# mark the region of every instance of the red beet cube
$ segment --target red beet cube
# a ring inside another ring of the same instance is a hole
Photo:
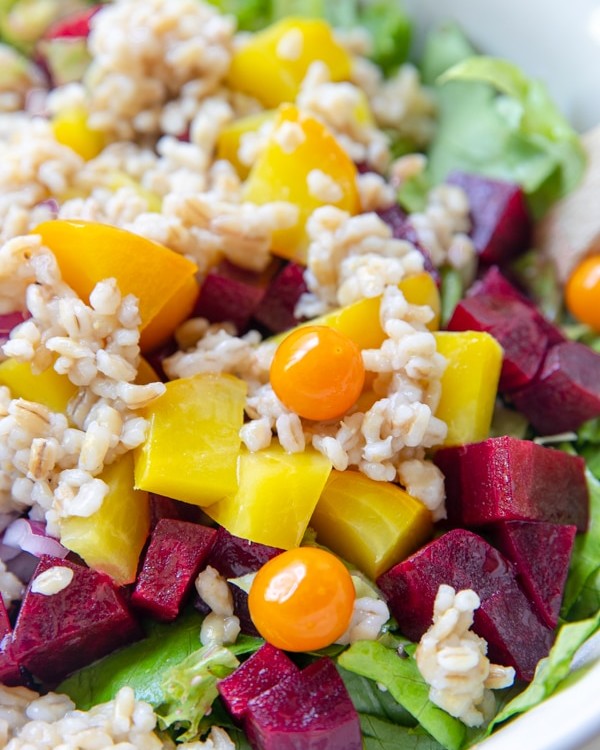
[[[323,657],[302,670],[285,678],[269,689],[249,701],[245,721],[247,735],[254,750],[359,750],[363,748],[359,719],[343,682],[331,660]]]
[[[183,502],[161,495],[153,493],[149,493],[150,507],[150,527],[152,530],[161,519],[166,518],[192,522],[198,524],[207,518],[200,507],[192,504]]]
[[[377,212],[378,216],[391,228],[393,237],[396,239],[405,240],[411,243],[421,254],[424,260],[424,270],[431,274],[439,285],[440,279],[438,270],[434,265],[429,252],[420,242],[416,231],[409,218],[399,205],[397,204]]]
[[[545,624],[554,629],[557,624],[576,531],[576,526],[536,522],[523,522],[515,521],[498,524],[494,531],[493,541],[496,547],[514,564],[520,584],[534,606],[537,613]]]
[[[526,304],[519,300],[490,296],[477,295],[461,300],[457,305],[447,326],[449,331],[464,331],[471,330],[489,332],[503,347],[503,360],[499,386],[500,391],[512,390],[526,385],[532,381],[541,367],[548,345],[547,337],[537,320],[537,314]]]
[[[218,531],[215,543],[207,560],[207,565],[214,567],[224,578],[235,578],[258,571],[267,561],[281,553],[282,549],[269,546],[254,542],[232,535],[221,526]],[[235,614],[239,617],[242,630],[246,633],[255,636],[259,635],[250,617],[247,601],[247,594],[237,586],[230,584],[230,588],[233,597]],[[202,610],[202,599],[198,608]]]
[[[11,649],[13,658],[40,679],[54,685],[70,673],[102,657],[142,635],[129,609],[121,592],[109,577],[67,560],[44,556],[38,564],[32,582],[44,571],[55,566],[70,568],[74,574],[70,583],[60,591],[51,595],[33,592],[29,583],[14,629]]]
[[[576,525],[579,532],[587,529],[589,513],[589,495],[584,473],[585,465],[583,458],[528,441],[505,436],[463,446],[444,448],[436,453],[434,460],[445,476],[448,521],[454,526],[477,527],[501,521],[543,521],[553,523]]]
[[[216,538],[216,530],[198,524],[172,519],[161,519],[153,530],[148,548],[131,599],[132,604],[162,621],[170,621],[176,618],[186,598],[190,594],[197,576],[210,552]]]
[[[295,308],[302,294],[309,290],[304,280],[304,268],[296,263],[290,262],[273,278],[262,300],[254,312],[255,321],[272,333],[280,333],[296,326],[301,320],[294,315]]]
[[[0,683],[9,686],[14,686],[23,684],[23,677],[19,665],[15,659],[12,652],[12,629],[7,611],[1,596],[0,597]]]
[[[230,675],[218,683],[217,687],[220,695],[228,711],[234,719],[241,720],[245,715],[249,701],[275,685],[287,676],[296,673],[298,669],[285,653],[268,643],[266,643]]]
[[[510,397],[518,410],[524,414],[538,433],[543,435],[560,433],[577,429],[586,421],[600,416],[600,354],[579,342],[567,342],[552,347],[547,354],[542,367],[535,379],[522,388],[510,393]]]
[[[528,249],[531,237],[532,223],[522,189],[519,185],[478,175],[455,171],[449,175],[446,182],[461,187],[466,193],[469,201],[472,226],[470,235],[481,261],[487,264],[502,264]]]
[[[434,603],[440,584],[448,584],[457,590],[472,589],[478,594],[481,604],[477,611],[473,630],[488,641],[490,656],[501,664],[513,666],[522,679],[530,680],[536,663],[548,653],[552,640],[552,631],[542,623],[518,585],[512,565],[500,553],[479,536],[463,529],[456,529],[431,542],[405,561],[401,562],[379,577],[377,581],[403,634],[413,640],[419,640],[432,623]],[[510,617],[505,616],[510,609]]]

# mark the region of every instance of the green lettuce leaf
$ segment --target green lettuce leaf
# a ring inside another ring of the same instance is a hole
[[[488,734],[499,724],[536,706],[553,693],[560,683],[568,677],[573,657],[582,644],[600,628],[600,612],[595,617],[578,622],[562,626],[549,655],[538,664],[533,680],[526,689],[507,704],[496,716],[487,729]]]
[[[195,651],[180,663],[174,666],[162,676],[161,687],[164,702],[156,709],[162,729],[170,727],[186,729],[177,739],[189,742],[197,736],[200,723],[218,696],[217,681],[231,674],[240,663],[229,649],[222,645],[210,644]]]
[[[412,729],[397,725],[376,717],[359,713],[364,750],[403,750],[442,750],[442,746],[428,734],[418,728]]]
[[[422,66],[426,83],[435,81],[439,105],[439,128],[429,150],[428,170],[433,184],[441,183],[452,169],[458,169],[516,182],[522,185],[534,216],[538,217],[544,214],[551,204],[569,192],[579,181],[585,168],[585,155],[578,136],[554,105],[543,85],[526,77],[515,65],[500,59],[477,55],[455,26],[433,34],[426,48]]]
[[[239,29],[245,31],[255,31],[260,29],[269,24],[272,19],[272,15],[271,0],[208,0],[209,3],[219,9],[222,13],[232,15],[236,18]]]
[[[578,534],[575,540],[568,577],[566,582],[561,613],[562,617],[567,620],[592,614],[593,609],[586,611],[579,599],[583,595],[590,606],[593,606],[594,598],[591,594],[590,588],[597,590],[596,600],[600,595],[600,591],[596,588],[600,580],[600,481],[587,469],[586,475],[590,496],[590,520],[588,531],[584,534]]]
[[[394,651],[377,642],[362,641],[353,644],[349,649],[338,657],[338,664],[345,669],[370,679],[386,687],[391,696],[412,715],[429,734],[447,750],[460,750],[467,737],[467,729],[464,724],[429,701],[429,686],[422,677],[412,656],[403,659]]]

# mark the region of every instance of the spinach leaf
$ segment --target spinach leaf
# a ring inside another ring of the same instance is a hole
[[[442,750],[442,746],[428,734],[418,729],[409,729],[373,716],[359,714],[361,729],[363,736],[364,750],[397,750],[401,748],[405,750]]]
[[[345,669],[371,679],[387,688],[393,698],[407,710],[435,740],[448,750],[460,750],[467,736],[467,729],[464,724],[433,704],[429,700],[429,686],[422,677],[413,658],[400,658],[395,650],[389,649],[377,642],[360,641],[354,644],[338,658],[338,664]]]
[[[375,681],[343,668],[338,664],[338,669],[358,714],[368,715],[392,724],[396,726],[401,725],[408,728],[414,728],[418,723],[410,712],[394,699],[389,691],[380,689]]]

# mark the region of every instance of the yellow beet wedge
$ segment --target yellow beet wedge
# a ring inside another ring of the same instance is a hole
[[[138,298],[142,325],[141,345],[143,350],[150,350],[163,342],[190,313],[198,293],[198,285],[195,279],[196,265],[187,259],[163,246],[131,232],[107,225],[79,220],[55,220],[41,223],[34,232],[41,235],[43,244],[51,250],[56,257],[64,280],[86,301],[97,282],[112,277],[116,279],[122,295],[133,294]]]
[[[65,413],[69,401],[77,393],[78,388],[70,382],[67,376],[59,374],[50,368],[38,374],[32,372],[30,364],[26,362],[22,363],[12,359],[8,359],[0,364],[0,384],[9,387],[13,398],[21,398],[43,404],[51,410],[56,412]]]
[[[109,492],[99,510],[88,517],[70,517],[60,520],[60,538],[63,545],[80,556],[92,569],[109,574],[120,586],[135,581],[139,557],[148,535],[150,523],[150,512],[147,492],[135,490],[133,486],[133,456],[129,452],[105,469],[99,477],[109,485]]]
[[[138,488],[201,506],[209,505],[237,491],[237,465],[240,448],[239,431],[243,423],[246,385],[242,380],[226,374],[207,373],[169,382],[166,386],[166,393],[146,408],[145,415],[150,424],[145,443],[136,451],[135,470],[135,484]]]
[[[305,259],[308,242],[305,226],[307,219],[314,210],[323,205],[329,204],[354,214],[359,211],[359,199],[356,181],[357,175],[356,167],[330,131],[316,118],[302,113],[293,105],[284,105],[279,110],[272,133],[253,166],[244,187],[244,199],[252,203],[263,204],[275,201],[287,201],[295,205],[299,212],[298,222],[290,228],[276,230],[272,237],[272,252],[282,257],[301,261]]]
[[[275,112],[271,110],[267,110],[240,118],[223,127],[218,136],[217,141],[217,159],[227,159],[235,168],[240,178],[245,179],[250,171],[250,167],[239,160],[239,150],[243,136],[249,133],[258,131],[264,124],[275,119]]]
[[[430,511],[420,502],[397,486],[387,482],[378,482],[357,471],[334,471],[333,471],[318,502],[309,524],[317,531],[317,541],[330,548],[333,552],[354,565],[373,580],[381,574],[416,550],[430,537],[432,529],[432,519]]]
[[[447,360],[448,364],[442,378],[442,396],[435,415],[447,424],[448,431],[444,446],[453,446],[482,441],[488,437],[493,413],[502,363],[502,349],[498,342],[489,334],[484,332],[465,331],[463,332],[439,332],[435,333],[437,349]]]
[[[288,549],[297,547],[301,541],[319,497],[331,470],[331,462],[311,447],[300,453],[288,454],[277,444],[269,448],[253,453],[242,451],[240,458],[238,491],[222,501],[204,509],[207,514],[234,535],[267,545]]]
[[[267,108],[275,107],[282,103],[294,101],[310,65],[317,60],[327,66],[332,82],[350,79],[352,63],[349,53],[335,39],[331,28],[324,20],[301,18],[286,18],[255,34],[234,53],[228,75],[228,83],[233,88],[255,97]]]

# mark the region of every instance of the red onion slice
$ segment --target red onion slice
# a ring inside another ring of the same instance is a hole
[[[5,531],[2,540],[3,546],[16,548],[39,557],[49,555],[63,559],[69,552],[59,541],[46,535],[45,526],[42,522],[21,518],[12,522]]]

